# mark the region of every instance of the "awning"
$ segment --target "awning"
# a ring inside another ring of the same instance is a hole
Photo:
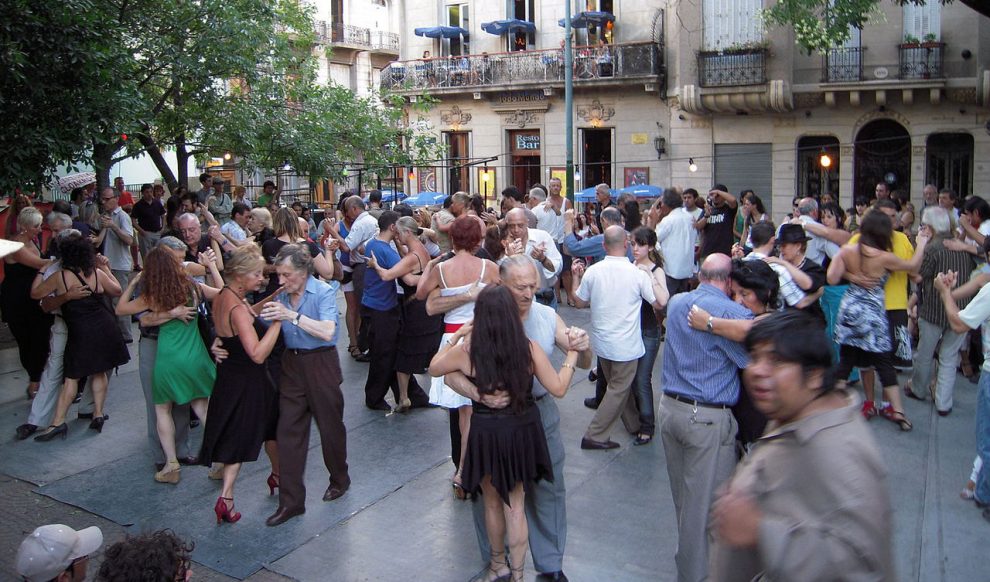
[[[499,36],[508,33],[522,32],[533,33],[537,30],[533,22],[516,19],[507,19],[505,20],[500,20],[484,23],[481,26],[482,30],[491,34]]]
[[[572,17],[571,22],[572,28],[587,28],[590,26],[601,26],[608,22],[613,22],[615,18],[614,14],[608,12],[594,11],[586,11],[578,14]],[[558,22],[560,27],[565,27],[565,20],[561,18]]]
[[[635,185],[623,188],[619,190],[619,194],[633,194],[637,199],[648,198],[657,198],[663,195],[664,189],[660,187],[651,185]]]
[[[438,26],[434,27],[430,27],[414,28],[415,35],[431,38],[448,38],[469,37],[469,32],[463,28],[450,26]]]

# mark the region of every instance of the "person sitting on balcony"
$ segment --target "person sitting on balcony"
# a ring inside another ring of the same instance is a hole
[[[598,44],[595,55],[598,67],[598,77],[612,77],[614,72],[612,58],[609,47],[604,38],[600,38]]]
[[[430,50],[423,51],[422,60],[424,61],[417,66],[417,68],[427,80],[430,86],[436,86],[436,77],[433,63],[430,59],[432,58]]]

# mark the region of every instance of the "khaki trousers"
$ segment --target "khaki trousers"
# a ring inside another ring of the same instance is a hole
[[[606,392],[585,434],[585,438],[600,442],[608,441],[614,424],[621,416],[623,424],[629,433],[637,433],[640,427],[639,415],[634,398],[630,389],[636,374],[638,359],[626,362],[618,362],[599,357],[598,360],[607,383]]]

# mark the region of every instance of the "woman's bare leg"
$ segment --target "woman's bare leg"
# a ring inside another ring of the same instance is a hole
[[[460,483],[460,477],[462,472],[467,449],[468,438],[470,429],[470,422],[473,408],[469,405],[458,408],[458,423],[461,436],[461,449],[457,472],[455,475],[455,481]]]
[[[279,460],[277,444],[276,440],[265,441],[264,445],[265,451],[270,461],[271,467],[271,473],[277,476],[280,474],[279,465]]]
[[[172,407],[172,403],[168,402],[163,404],[155,404],[156,422],[160,441],[167,463],[177,462],[176,448],[174,436],[175,434],[175,427],[171,412]]]
[[[55,414],[51,422],[51,426],[58,426],[64,423],[69,408],[76,395],[78,388],[78,379],[72,379],[66,378],[60,391],[57,402]]]
[[[504,505],[498,493],[491,484],[490,476],[485,476],[481,482],[482,496],[485,512],[485,525],[491,549],[491,559],[485,580],[489,582],[510,572],[506,555],[505,539],[506,527]]]
[[[513,582],[522,582],[526,560],[528,544],[528,524],[526,519],[524,506],[525,492],[522,483],[518,483],[509,494],[510,505],[502,504],[508,533],[509,559]]]
[[[359,318],[360,316],[360,306],[354,292],[344,292],[347,311],[345,319],[350,346],[358,346],[358,332],[360,324]]]
[[[96,373],[91,377],[90,386],[93,394],[94,404],[94,418],[101,418],[104,414],[103,408],[106,399],[108,387],[108,372]]]

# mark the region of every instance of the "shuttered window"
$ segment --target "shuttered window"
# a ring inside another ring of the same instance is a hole
[[[738,197],[740,192],[747,189],[752,189],[764,202],[770,212],[772,167],[771,152],[771,144],[750,144],[715,144],[715,183],[727,186],[730,192]]]
[[[762,8],[762,0],[703,0],[703,19],[704,27],[703,38],[704,50],[712,51],[729,49],[734,46],[750,43],[760,42],[763,38],[763,30],[759,12]]]
[[[903,26],[905,38],[912,37],[919,40],[924,40],[927,35],[932,34],[936,40],[940,39],[941,4],[936,1],[930,1],[923,5],[907,4],[903,7]]]

